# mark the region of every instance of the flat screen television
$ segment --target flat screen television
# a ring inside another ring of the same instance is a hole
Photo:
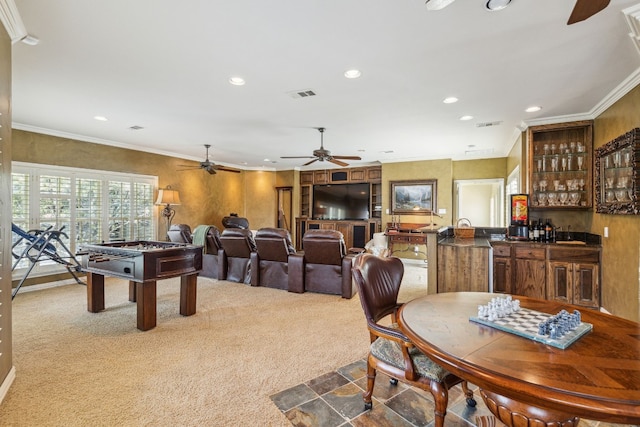
[[[313,219],[330,220],[369,220],[369,212],[370,188],[368,183],[359,183],[355,184],[339,184],[317,185],[313,185],[313,209],[312,213]]]

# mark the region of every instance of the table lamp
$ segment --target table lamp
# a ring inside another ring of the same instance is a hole
[[[172,208],[172,205],[181,205],[180,201],[179,194],[177,190],[172,190],[170,186],[167,186],[167,188],[159,190],[157,199],[155,205],[165,205],[164,209],[162,210],[161,215],[165,218],[167,231],[166,240],[169,240],[168,234],[171,224],[172,220],[175,215],[175,209]]]

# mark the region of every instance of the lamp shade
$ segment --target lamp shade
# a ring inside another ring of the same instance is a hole
[[[181,205],[178,191],[167,188],[168,189],[161,189],[159,190],[157,199],[155,205]]]

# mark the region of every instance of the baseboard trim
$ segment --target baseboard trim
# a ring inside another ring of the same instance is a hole
[[[15,366],[12,366],[11,370],[9,372],[0,386],[0,403],[3,402],[3,401],[9,390],[9,389],[16,377],[16,373]]]

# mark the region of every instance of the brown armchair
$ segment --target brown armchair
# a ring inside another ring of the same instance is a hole
[[[256,251],[256,245],[251,230],[236,228],[224,229],[220,236],[220,240],[226,259],[226,265],[227,271],[226,280],[241,283],[250,284],[251,278],[251,265],[250,258],[252,253]]]
[[[303,273],[304,259],[301,254],[297,254],[293,245],[289,231],[281,228],[263,228],[256,231],[255,240],[257,251],[251,254],[251,286],[262,286],[286,290],[300,293],[304,292]]]
[[[356,291],[351,274],[353,255],[347,253],[342,232],[334,230],[307,230],[303,237],[304,261],[304,287],[305,291],[340,295],[344,298],[352,298]]]
[[[172,224],[167,232],[167,235],[170,241],[176,243],[192,243],[192,235],[190,226],[186,224]]]
[[[192,243],[195,245],[203,246],[203,266],[201,276],[221,280],[226,279],[226,274],[227,266],[226,255],[222,247],[220,239],[220,233],[217,227],[212,225],[200,225],[195,228],[192,237]]]
[[[392,384],[396,384],[400,380],[429,392],[434,396],[435,427],[443,427],[448,403],[448,389],[460,383],[466,398],[467,405],[472,407],[476,405],[472,392],[468,387],[467,382],[445,370],[416,348],[397,326],[397,312],[401,306],[397,299],[404,271],[404,266],[400,259],[395,257],[382,258],[371,254],[365,253],[356,257],[352,272],[360,297],[370,335],[371,344],[367,362],[367,389],[363,395],[366,409],[371,409],[376,372],[381,371],[392,377]],[[379,321],[390,316],[390,324]]]

